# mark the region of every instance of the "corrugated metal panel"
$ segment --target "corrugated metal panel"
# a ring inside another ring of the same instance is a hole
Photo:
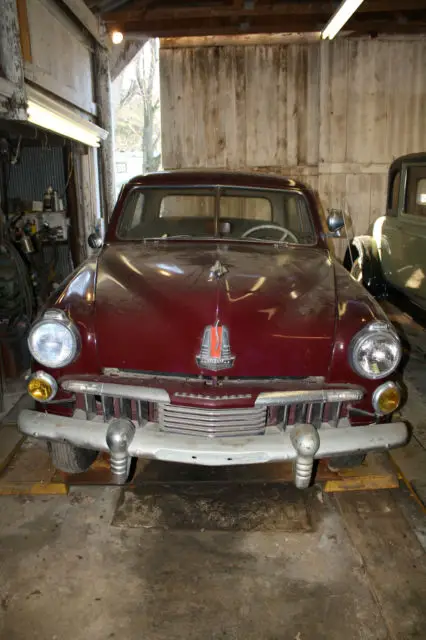
[[[351,39],[339,38],[332,42],[313,43],[166,49],[160,50],[163,153],[163,165],[168,168],[207,166],[258,169],[262,168],[303,178],[318,190],[325,207],[344,207],[351,213],[356,234],[366,232],[370,223],[384,212],[387,169],[393,158],[406,153],[426,150],[426,84],[424,80],[426,65],[426,38],[403,38]]]
[[[42,200],[44,192],[47,187],[51,186],[58,191],[61,196],[65,190],[65,180],[63,156],[62,148],[56,147],[52,148],[44,147],[22,147],[18,164],[10,166],[10,175],[8,187],[8,198],[10,203],[15,198],[26,201],[37,200]]]

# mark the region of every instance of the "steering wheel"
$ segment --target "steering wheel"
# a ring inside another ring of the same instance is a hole
[[[279,225],[269,224],[260,225],[250,228],[241,235],[241,239],[247,237],[256,231],[263,229],[273,229],[283,231],[283,235],[281,237],[277,242],[283,242],[288,236],[294,243],[298,244],[298,240],[296,236],[288,229]]]

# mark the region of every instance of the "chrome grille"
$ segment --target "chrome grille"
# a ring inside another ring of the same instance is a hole
[[[284,427],[291,426],[297,423],[307,423],[312,424],[318,428],[325,422],[337,428],[340,418],[347,416],[347,403],[341,402],[312,402],[308,403],[301,403],[287,404],[281,408],[281,414],[277,420]]]
[[[77,408],[84,409],[88,421],[101,414],[105,423],[115,417],[127,417],[142,426],[149,420],[159,423],[161,430],[188,435],[202,435],[210,437],[221,436],[263,435],[267,426],[274,426],[284,429],[298,423],[310,423],[319,429],[324,422],[336,428],[341,418],[348,417],[349,402],[326,402],[322,401],[291,403],[281,405],[271,405],[262,404],[247,408],[229,408],[223,409],[187,406],[164,403],[151,403],[147,401],[126,397],[115,397],[110,395],[85,393],[78,396]]]
[[[126,417],[136,422],[141,426],[148,421],[149,407],[149,403],[145,401],[128,398],[115,398],[111,396],[101,395],[84,394],[83,398],[84,404],[84,409],[88,420],[92,419],[96,415],[102,415],[105,423],[113,418]]]
[[[213,437],[246,436],[263,434],[265,430],[267,407],[220,409],[211,409],[169,404],[158,404],[158,418],[161,429],[168,432],[179,433],[183,435],[193,435]]]

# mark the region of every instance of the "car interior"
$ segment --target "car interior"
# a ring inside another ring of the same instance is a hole
[[[307,203],[300,192],[228,188],[212,188],[199,189],[134,189],[128,196],[118,228],[117,234],[120,239],[137,240],[150,238],[205,237],[217,236],[225,238],[279,242],[298,244],[314,244],[315,234]],[[217,207],[219,211],[217,229],[215,234],[215,220]]]

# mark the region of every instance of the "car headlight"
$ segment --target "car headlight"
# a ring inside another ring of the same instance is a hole
[[[394,371],[399,364],[401,357],[401,344],[398,336],[392,327],[383,322],[373,322],[356,334],[351,343],[349,351],[350,364],[356,373],[366,378],[373,379],[378,379],[386,377]]]
[[[43,316],[31,329],[28,338],[28,344],[31,354],[36,361],[45,366],[51,368],[61,368],[68,365],[75,360],[80,350],[80,336],[76,327],[62,310],[48,310]]]

